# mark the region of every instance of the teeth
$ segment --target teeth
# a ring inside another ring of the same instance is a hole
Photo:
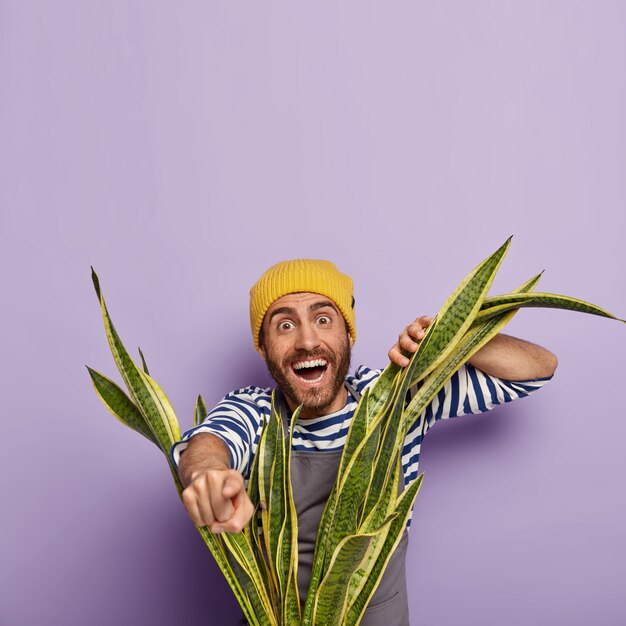
[[[299,370],[305,368],[321,367],[327,365],[327,361],[324,359],[316,359],[297,363],[293,366],[295,370]]]

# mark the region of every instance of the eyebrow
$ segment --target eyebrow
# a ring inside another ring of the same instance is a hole
[[[337,309],[333,302],[329,300],[323,301],[318,301],[310,305],[307,310],[309,313],[313,312],[322,308],[328,307],[332,308],[337,313]],[[269,319],[270,323],[275,315],[283,314],[290,315],[295,315],[295,308],[283,306],[278,308],[271,312]]]

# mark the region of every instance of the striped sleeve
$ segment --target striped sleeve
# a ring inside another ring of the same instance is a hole
[[[510,381],[491,376],[469,364],[465,364],[451,377],[423,413],[424,434],[438,419],[446,419],[471,414],[477,414],[488,411],[498,405],[525,397],[544,386],[552,377],[521,381]]]
[[[271,400],[266,390],[254,386],[228,393],[209,413],[202,423],[184,433],[180,441],[175,443],[170,452],[173,463],[177,466],[183,453],[192,437],[200,433],[209,433],[220,437],[226,444],[229,455],[230,467],[241,472],[244,476],[248,475],[252,457],[258,441],[265,414],[270,414]]]
[[[488,375],[467,363],[459,369],[448,381],[418,419],[413,423],[406,436],[402,452],[402,462],[406,485],[417,477],[421,446],[424,435],[439,419],[446,419],[469,414],[478,414],[489,410],[500,404],[524,397],[539,389],[549,381],[551,377],[524,381],[509,381]]]

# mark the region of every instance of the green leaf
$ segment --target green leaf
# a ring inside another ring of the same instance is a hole
[[[201,395],[198,395],[196,403],[194,412],[193,425],[195,427],[202,423],[207,416],[208,412],[207,407]]]
[[[174,411],[166,397],[156,382],[147,374],[138,368],[128,353],[117,333],[111,320],[101,291],[98,277],[92,267],[92,280],[100,303],[107,337],[112,354],[133,401],[144,417],[164,453],[168,454],[170,448],[174,442],[180,439],[180,431]]]
[[[342,625],[353,626],[359,623],[366,608],[381,580],[385,569],[393,553],[401,539],[423,479],[422,473],[415,480],[411,482],[398,498],[397,505],[389,526],[384,536],[384,543],[381,549],[375,545],[371,546],[372,552],[377,551],[378,555],[374,563],[366,558],[362,561],[363,567],[354,572],[351,583],[350,588],[354,595],[349,597],[349,609]]]
[[[489,308],[497,307],[503,304],[508,304],[510,300],[502,300],[503,297],[510,298],[508,297],[514,298],[517,296],[521,296],[519,301],[524,301],[529,297],[528,293],[533,291],[543,275],[543,271],[529,279],[510,293],[501,295],[489,296],[484,299],[480,309],[481,313],[485,312]]]
[[[166,454],[172,444],[181,439],[180,431],[177,419],[173,408],[171,404],[163,391],[155,380],[141,370],[137,370],[139,377],[143,383],[143,389],[148,391],[151,402],[146,402],[144,409],[146,415],[150,415],[150,424],[155,423],[164,425],[169,437],[165,450]],[[142,409],[142,403],[138,406]]]
[[[406,390],[405,378],[411,373],[406,371],[401,374],[399,381],[398,391],[393,405],[389,407],[388,416],[385,423],[380,445],[373,463],[372,478],[367,488],[365,503],[362,514],[366,519],[375,508],[381,493],[388,489],[388,483],[393,477],[392,473],[395,460],[406,434],[401,431],[402,415],[405,406]],[[375,525],[382,521],[379,517],[374,520]]]
[[[298,564],[298,540],[297,531],[298,527],[297,514],[293,497],[291,478],[290,460],[294,429],[302,407],[298,407],[292,416],[289,428],[289,435],[285,441],[285,519],[281,539],[281,556],[280,560],[281,578],[285,581],[282,602],[282,616],[283,624],[299,624],[301,619],[301,611],[299,593],[297,582]]]
[[[543,271],[542,271],[529,279],[512,292],[513,294],[518,293],[525,293],[533,291],[543,275]],[[485,298],[482,306],[484,307],[486,302],[488,301],[492,302],[497,296],[495,298],[489,297]]]
[[[456,371],[503,328],[517,312],[518,308],[478,323],[468,331],[453,353],[449,354],[445,361],[438,366],[425,380],[409,404],[403,416],[403,428],[408,430],[423,412],[444,385]]]
[[[334,552],[337,545],[347,536],[354,534],[357,529],[357,523],[360,516],[360,509],[370,483],[379,441],[380,429],[374,428],[363,440],[351,458],[344,474],[340,479],[336,499],[334,503],[334,513],[331,517],[327,544],[325,548],[327,557]]]
[[[443,305],[432,324],[426,329],[425,336],[406,369],[408,380],[422,379],[440,363],[454,347],[469,327],[477,314],[510,245],[510,237],[500,248],[476,267],[461,283]]]
[[[404,478],[402,470],[401,455],[397,450],[396,455],[395,469],[391,478],[385,485],[383,489],[367,514],[363,510],[359,527],[359,531],[370,531],[380,526],[384,520],[388,518],[395,508],[397,496],[404,490]]]
[[[225,533],[222,540],[227,548],[225,555],[241,586],[247,601],[250,605],[255,623],[264,626],[279,626],[268,590],[259,570],[254,566],[255,562],[251,548],[243,533]]]
[[[210,551],[241,607],[249,623],[255,626],[259,625],[263,622],[256,618],[256,613],[249,599],[240,583],[236,572],[229,560],[223,540],[221,535],[213,535],[206,526],[195,526]]]
[[[382,411],[384,413],[383,407],[390,402],[397,387],[399,373],[400,374],[404,369],[393,363],[389,363],[376,381],[375,385],[368,389],[369,393],[368,401],[368,411],[367,416],[369,420],[373,420],[380,416]],[[372,426],[368,420],[368,429]]]
[[[346,604],[349,582],[352,575],[360,566],[365,557],[373,537],[378,534],[384,532],[391,523],[390,519],[384,526],[373,532],[348,536],[343,539],[334,551],[328,570],[316,593],[313,614],[313,623],[328,626],[343,626],[347,609]]]
[[[393,481],[398,474],[390,471],[391,467],[398,466],[398,452],[407,431],[399,426],[405,405],[406,392],[414,376],[419,379],[445,360],[456,344],[460,342],[477,314],[509,245],[510,239],[500,249],[480,265],[465,279],[446,303],[429,329],[409,367],[400,373],[392,367],[386,370],[384,393],[376,394],[376,385],[373,390],[373,405],[378,399],[380,414],[376,414],[368,424],[369,429],[380,420],[384,421],[382,441],[378,450],[378,457],[369,487],[367,502],[362,514],[370,524],[375,524],[379,516],[386,513],[390,500],[381,499],[381,494],[388,493],[390,484],[397,486]],[[342,541],[342,534],[350,530],[350,523],[353,518],[344,512],[344,506],[348,511],[356,507],[357,499],[349,490],[347,494],[342,494],[342,487],[348,484],[343,474],[338,479],[338,489],[333,499],[329,501],[323,520],[330,506],[335,509],[329,523],[330,544],[338,539]],[[363,426],[353,440],[361,442],[351,449],[352,457],[360,452],[367,437],[362,435]],[[350,477],[350,472],[356,465],[352,459],[342,463],[346,475]],[[335,519],[343,519],[345,523],[343,527],[335,525]],[[316,549],[315,559],[328,557]]]
[[[276,528],[277,524],[282,524],[282,519],[277,521],[276,516],[279,509],[275,500],[271,502],[272,483],[275,455],[277,447],[283,445],[280,436],[282,436],[281,417],[273,410],[262,430],[256,453],[259,458],[257,469],[259,497],[261,512],[263,547],[267,555],[267,561],[271,576],[273,586],[277,591],[280,585],[276,568],[276,548],[280,527]]]
[[[282,421],[278,416],[274,421],[276,425],[276,445],[271,449],[265,447],[271,461],[271,468],[267,504],[267,517],[269,521],[269,532],[268,541],[270,558],[273,565],[278,583],[278,590],[281,598],[285,592],[287,580],[281,566],[282,562],[280,550],[281,546],[281,535],[284,531],[286,506],[285,497],[285,436]]]
[[[443,305],[432,324],[428,327],[417,351],[411,358],[407,367],[398,374],[399,388],[393,398],[393,405],[390,410],[380,455],[377,460],[365,507],[364,515],[368,516],[392,470],[393,454],[404,438],[405,433],[400,427],[402,413],[409,388],[438,366],[454,349],[455,345],[459,342],[477,314],[510,245],[511,237],[500,248],[476,267],[461,283]]]
[[[485,309],[482,309],[476,316],[473,321],[473,325],[474,325],[482,321],[511,310],[519,308],[532,300],[531,296],[520,295],[511,298],[511,299],[496,306],[491,306]]]
[[[543,273],[539,273],[523,283],[510,294],[515,302],[514,304],[504,304],[499,299],[503,296],[498,296],[489,299],[491,303],[490,308],[496,311],[494,315],[487,315],[480,319],[479,316],[483,310],[474,318],[473,328],[479,327],[483,329],[482,322],[492,317],[495,317],[501,313],[505,313],[514,311],[518,308],[518,304],[521,299],[527,297],[535,295],[530,293],[537,285]],[[503,328],[510,319],[514,313],[507,317],[499,317],[494,323],[498,329]],[[410,384],[411,388],[415,388],[418,381],[415,377]],[[486,298],[482,305],[484,306],[486,301]],[[450,376],[455,373],[451,371]],[[488,328],[494,328],[493,325]],[[507,320],[502,322],[500,320]]]
[[[117,384],[107,377],[88,367],[87,368],[96,392],[109,411],[120,421],[124,424],[142,435],[154,443],[159,446],[152,432],[146,423],[140,411]]]
[[[485,316],[492,309],[512,305],[520,307],[533,307],[554,308],[574,311],[591,314],[616,320],[626,323],[626,321],[619,318],[607,311],[591,303],[578,299],[567,296],[557,294],[537,292],[525,296],[517,294],[505,294],[493,299],[484,310]]]
[[[505,325],[509,322],[519,309],[516,307],[509,310],[508,309],[490,318],[486,318],[473,324],[453,351],[449,353],[445,360],[431,373],[415,393],[403,416],[403,428],[407,431],[422,414],[422,413],[453,374],[481,348],[500,332]],[[531,292],[537,284],[541,276],[540,273],[524,283],[510,295],[517,296]],[[494,308],[500,307],[501,303],[497,303]]]
[[[352,419],[350,425],[344,446],[340,467],[338,473],[339,477],[343,476],[347,464],[349,460],[355,452],[358,446],[363,440],[367,432],[368,424],[368,420],[367,416],[368,406],[369,389],[366,389],[359,402],[356,408]]]
[[[255,507],[255,511],[249,523],[244,527],[243,531],[252,550],[252,552],[263,579],[267,581],[268,588],[274,589],[272,585],[273,578],[270,565],[267,558],[266,551],[262,543],[261,533],[259,529],[259,524],[261,513],[258,480],[258,466],[260,455],[256,454],[253,459],[251,470],[248,482],[248,496]]]
[[[147,364],[142,351],[140,347],[138,347],[138,349],[140,356],[142,364],[143,370],[145,373],[149,375],[149,372]]]

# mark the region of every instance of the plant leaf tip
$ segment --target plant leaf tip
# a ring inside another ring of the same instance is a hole
[[[506,240],[500,247],[497,251],[504,251],[505,255],[510,246],[513,235],[510,235]]]
[[[101,292],[100,288],[99,279],[92,265],[91,268],[91,276],[92,280],[98,299],[101,299]]]

